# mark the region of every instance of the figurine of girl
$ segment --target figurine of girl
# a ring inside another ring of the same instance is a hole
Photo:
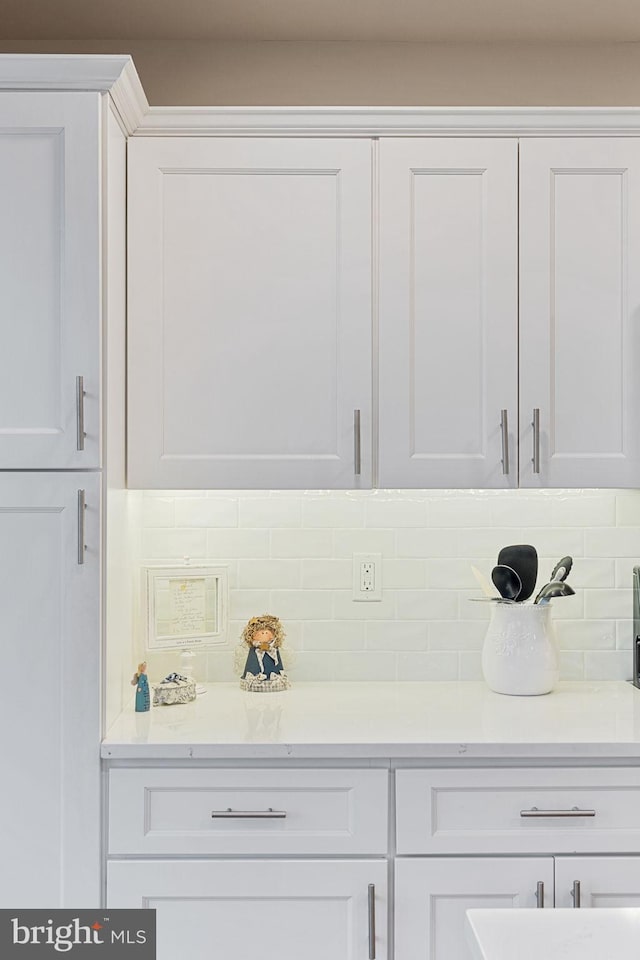
[[[241,675],[241,687],[252,692],[272,692],[288,689],[290,683],[284,669],[280,648],[285,636],[280,620],[275,616],[264,614],[249,621],[243,630],[241,649],[249,648]]]
[[[134,675],[131,684],[136,687],[135,704],[135,712],[145,712],[150,710],[150,694],[147,673],[147,663],[143,662],[138,665],[138,670]]]

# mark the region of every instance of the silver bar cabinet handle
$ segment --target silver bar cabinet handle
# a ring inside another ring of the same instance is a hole
[[[85,543],[85,513],[86,509],[85,490],[80,488],[77,492],[77,515],[78,537],[77,547],[78,551],[77,562],[81,566],[85,561],[84,556],[86,548]]]
[[[533,474],[540,474],[540,426],[539,422],[540,412],[539,408],[533,408],[533,418],[531,424],[533,428],[533,455],[532,459],[533,467]]]
[[[596,811],[592,809],[582,809],[575,807],[568,809],[545,809],[541,810],[534,806],[528,810],[521,810],[519,815],[523,818],[553,818],[562,817],[566,818],[595,817]]]
[[[537,908],[544,908],[544,882],[538,881],[536,888],[536,894]]]
[[[76,406],[77,428],[77,451],[83,451],[85,444],[84,415],[84,398],[85,394],[84,387],[83,376],[76,376]]]
[[[502,465],[502,472],[505,476],[509,474],[509,453],[508,430],[508,416],[507,409],[501,409],[501,421],[502,457],[501,461]]]
[[[286,811],[279,811],[269,807],[267,810],[251,811],[234,811],[231,807],[224,810],[212,811],[211,818],[232,819],[284,819],[287,815]]]
[[[573,899],[574,903],[573,904],[574,908],[581,908],[581,882],[577,880],[573,882],[573,886],[571,891],[571,895]]]
[[[361,413],[360,409],[354,409],[354,472],[355,476],[361,476]]]
[[[375,884],[368,884],[368,925],[369,947],[369,960],[375,960],[376,956],[376,948],[375,944],[376,938],[375,913]]]

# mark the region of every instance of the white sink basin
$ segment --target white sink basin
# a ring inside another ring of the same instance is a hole
[[[472,960],[568,960],[637,960],[640,955],[640,908],[604,908],[600,909],[472,909],[467,911],[466,933]]]

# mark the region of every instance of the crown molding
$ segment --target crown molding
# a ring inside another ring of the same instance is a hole
[[[0,90],[61,91],[91,91],[109,93],[127,134],[132,135],[140,125],[150,107],[131,57],[127,55],[70,55],[36,54],[0,54]]]
[[[640,135],[640,108],[630,107],[523,107],[370,107],[150,107],[135,131],[135,136],[350,136],[374,137],[383,136],[616,136]]]

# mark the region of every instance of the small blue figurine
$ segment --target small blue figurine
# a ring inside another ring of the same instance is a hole
[[[136,687],[135,704],[135,712],[145,712],[150,710],[150,694],[147,673],[147,663],[143,662],[138,665],[138,669],[131,682]]]

